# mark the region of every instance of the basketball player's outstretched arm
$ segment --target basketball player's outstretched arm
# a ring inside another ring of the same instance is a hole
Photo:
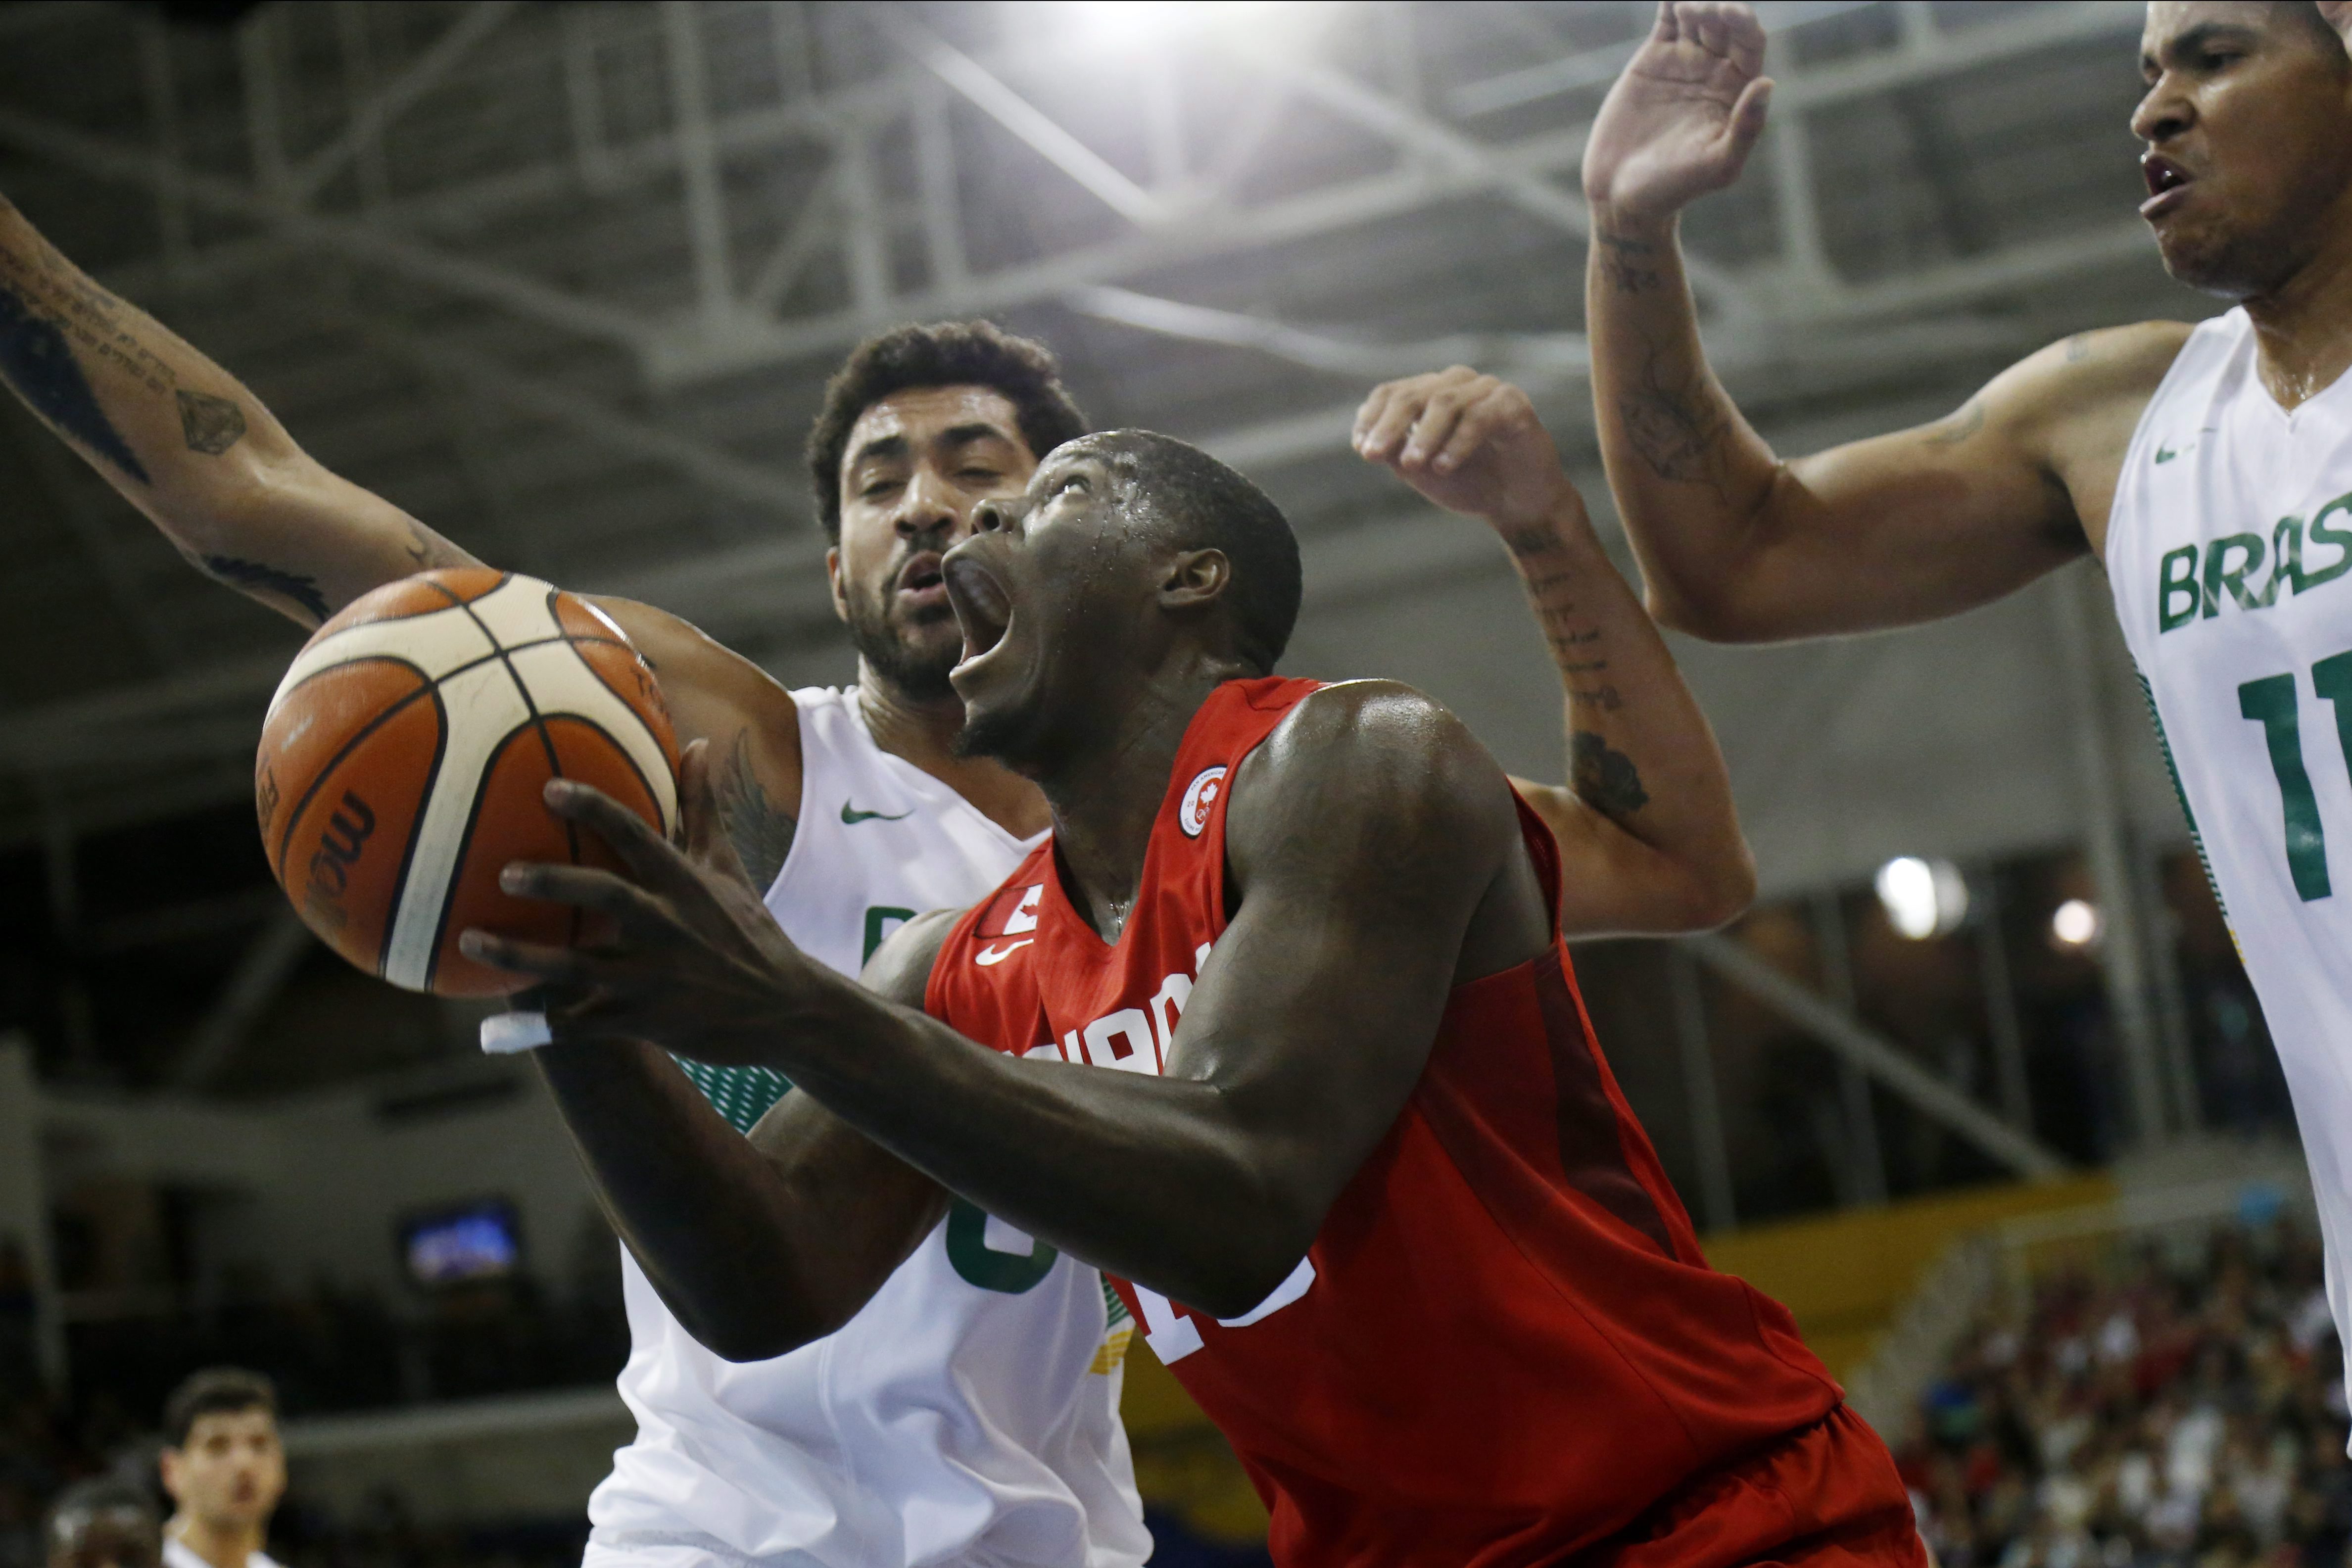
[[[253,393],[193,346],[79,270],[0,195],[0,380],[206,574],[310,628],[372,589],[429,569],[483,563],[385,499],[331,472],[303,450]],[[796,725],[788,695],[761,671],[670,613],[624,599],[598,598],[657,668],[681,741],[709,736],[719,747],[731,823],[745,843],[747,861],[775,870],[790,840],[800,778]]]
[[[1611,486],[1648,583],[1650,606],[1666,624],[1718,641],[1771,640],[1907,624],[1955,612],[1998,598],[2103,542],[2117,471],[2137,419],[2186,335],[2177,323],[2149,323],[2070,338],[2011,367],[1946,421],[1782,461],[1744,420],[1706,362],[1678,240],[1678,212],[1692,200],[1735,180],[1762,130],[1771,83],[1761,75],[1765,35],[1744,4],[1662,4],[1655,26],[1606,99],[1586,148],[1583,180],[1594,219],[1586,287],[1597,424]]]
[[[0,374],[25,404],[150,519],[200,570],[310,627],[370,589],[429,568],[478,563],[468,554],[390,503],[328,470],[301,450],[260,402],[219,366],[141,310],[98,285],[53,247],[13,205],[0,197]]]
[[[647,1038],[696,1060],[770,1066],[911,1166],[1053,1246],[1221,1317],[1250,1311],[1294,1270],[1335,1198],[1398,1116],[1420,1075],[1452,988],[1525,961],[1548,946],[1552,926],[1499,768],[1453,716],[1406,688],[1368,681],[1310,695],[1236,772],[1227,808],[1228,855],[1241,905],[1192,990],[1162,1076],[1083,1070],[990,1051],[908,1005],[893,1006],[801,956],[771,921],[751,917],[732,872],[682,854],[609,799],[576,783],[550,786],[550,804],[611,841],[635,880],[565,866],[515,867],[509,890],[611,912],[622,935],[604,950],[552,949],[470,931],[466,949],[479,960],[562,985],[581,1000],[548,1012],[556,1040]],[[925,971],[942,934],[935,922],[900,932],[908,976]]]
[[[1355,444],[1365,459],[1387,465],[1435,504],[1488,523],[1507,546],[1564,687],[1569,786],[1513,781],[1553,830],[1562,854],[1561,925],[1570,936],[1630,933],[1668,934],[1718,926],[1744,911],[1755,890],[1754,863],[1738,823],[1727,771],[1711,730],[1656,628],[1601,548],[1582,502],[1525,392],[1493,377],[1457,368],[1376,387],[1356,416]]]

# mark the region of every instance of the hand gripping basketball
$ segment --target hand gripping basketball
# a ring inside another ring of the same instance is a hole
[[[309,927],[355,966],[408,988],[476,997],[513,990],[520,981],[477,964],[457,949],[458,932],[485,925],[546,943],[579,940],[577,915],[517,901],[499,888],[499,870],[518,857],[596,864],[609,860],[602,844],[549,811],[540,794],[550,777],[588,780],[621,800],[650,831],[666,831],[677,815],[676,745],[654,674],[616,624],[586,601],[526,577],[467,568],[429,572],[373,591],[326,622],[293,662],[270,706],[256,768],[257,813],[274,873]]]
[[[763,1061],[755,1042],[787,1017],[820,972],[788,941],[764,905],[724,832],[709,778],[707,740],[689,747],[681,768],[681,844],[672,844],[618,800],[590,785],[558,779],[546,784],[548,809],[610,847],[618,871],[520,860],[505,867],[500,886],[515,897],[552,903],[600,919],[605,934],[568,946],[475,930],[462,934],[463,949],[473,960],[546,986],[544,1009],[552,1041],[614,1038],[650,1040],[695,1060],[723,1065]]]

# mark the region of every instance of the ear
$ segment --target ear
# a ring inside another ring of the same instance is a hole
[[[163,1490],[176,1502],[180,1501],[182,1454],[178,1449],[167,1447],[161,1450],[158,1458],[159,1476]]]
[[[1234,572],[1229,559],[1223,551],[1213,549],[1201,549],[1179,552],[1170,566],[1158,594],[1161,604],[1171,611],[1202,608],[1216,601],[1229,588]]]
[[[844,581],[840,569],[841,550],[837,543],[828,547],[825,558],[825,565],[831,601],[837,619],[845,623],[849,618]]]

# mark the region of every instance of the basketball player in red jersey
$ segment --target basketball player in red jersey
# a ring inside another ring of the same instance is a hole
[[[553,865],[509,867],[509,889],[609,913],[622,936],[596,950],[558,950],[468,932],[472,956],[556,984],[558,1040],[650,1038],[692,1058],[769,1065],[898,1158],[1018,1229],[1113,1273],[1150,1343],[1231,1438],[1271,1508],[1273,1552],[1284,1565],[1923,1563],[1893,1462],[1770,1301],[1705,1265],[1687,1219],[1590,1034],[1559,933],[1561,858],[1554,839],[1453,715],[1402,685],[1273,678],[1301,597],[1297,552],[1282,514],[1245,479],[1181,442],[1130,431],[1072,442],[1044,462],[1021,501],[987,504],[943,566],[965,647],[951,677],[967,710],[962,746],[1038,782],[1055,830],[989,900],[911,923],[874,960],[864,990],[799,955],[756,910],[709,819],[706,765],[689,758],[688,848],[675,850],[594,790],[558,782],[550,803],[613,842],[633,878]],[[880,1200],[850,1217],[867,1236],[895,1222]],[[896,1219],[908,1246],[930,1220],[912,1201]]]

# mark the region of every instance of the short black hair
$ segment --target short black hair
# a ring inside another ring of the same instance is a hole
[[[45,1515],[44,1539],[52,1549],[60,1543],[60,1535],[75,1520],[107,1513],[132,1513],[160,1533],[163,1517],[151,1490],[123,1477],[110,1475],[83,1479],[66,1488],[53,1500]]]
[[[205,1415],[261,1409],[275,1416],[279,1406],[273,1381],[262,1374],[241,1368],[223,1366],[199,1370],[182,1382],[168,1397],[163,1407],[163,1426],[167,1445],[177,1449],[185,1446],[196,1419]]]
[[[1186,548],[1214,548],[1226,555],[1234,569],[1226,601],[1232,605],[1237,653],[1261,674],[1273,673],[1295,628],[1303,590],[1302,566],[1295,532],[1278,506],[1248,478],[1201,449],[1171,437],[1137,429],[1105,434],[1096,441],[1113,468],[1140,490],[1146,506],[1171,523]]]
[[[826,383],[824,401],[808,439],[806,454],[817,513],[829,539],[838,541],[840,531],[840,472],[850,432],[868,407],[898,392],[912,388],[976,385],[992,388],[1013,403],[1020,434],[1036,459],[1088,430],[1086,417],[1061,381],[1059,361],[1042,342],[1006,332],[986,319],[902,326],[860,342]]]

